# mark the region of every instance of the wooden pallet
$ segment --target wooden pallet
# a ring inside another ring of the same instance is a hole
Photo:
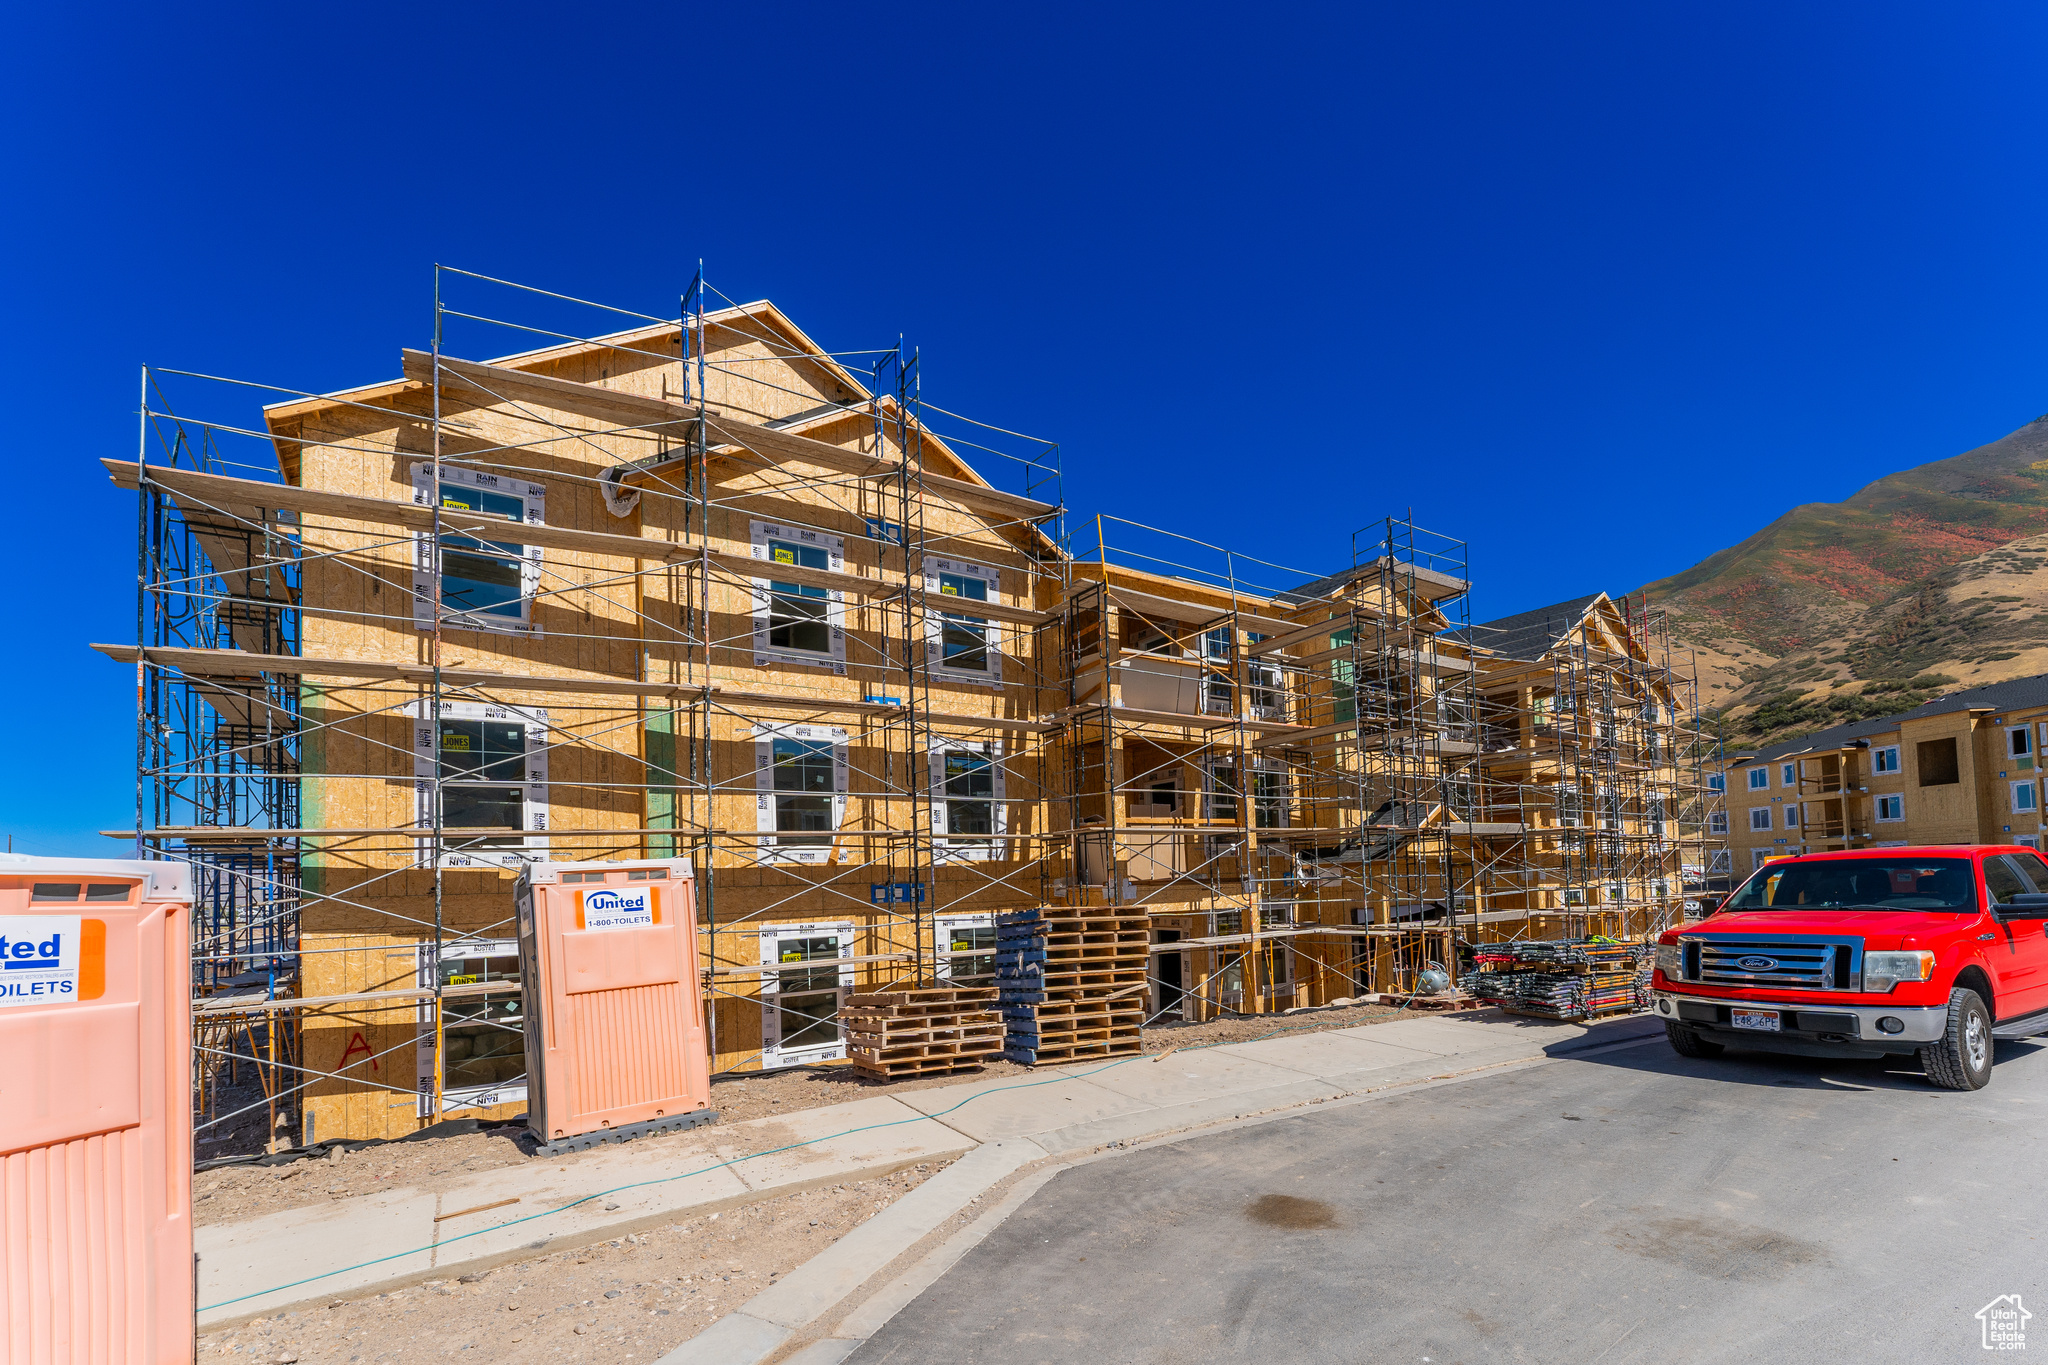
[[[1030,1048],[1007,1045],[1002,1055],[1007,1060],[1033,1066],[1141,1054],[1142,1042],[1136,1037],[1081,1041]]]
[[[996,1050],[966,1058],[947,1058],[888,1060],[865,1059],[849,1052],[858,1074],[882,1080],[981,1069],[989,1062],[1004,1057],[1003,1049],[999,1046]]]
[[[981,1067],[1005,1047],[1005,1022],[997,1004],[997,990],[992,987],[941,987],[929,986],[849,996],[839,1018],[846,1031],[848,1056],[857,1071],[881,1079]]]
[[[998,916],[997,968],[999,997],[1008,1032],[1004,1056],[1030,1065],[1139,1052],[1151,937],[1149,916],[1113,907],[1047,906]]]
[[[1490,1007],[1490,1002],[1465,996],[1404,996],[1386,993],[1380,993],[1376,1001],[1383,1006],[1401,1007],[1416,1011],[1447,1013],[1471,1011]]]

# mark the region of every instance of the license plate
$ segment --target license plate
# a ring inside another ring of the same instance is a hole
[[[1733,1009],[1731,1013],[1731,1023],[1734,1028],[1764,1031],[1781,1031],[1780,1012],[1772,1011]]]

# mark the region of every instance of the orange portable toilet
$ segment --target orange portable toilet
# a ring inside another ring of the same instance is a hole
[[[180,863],[0,856],[0,1264],[5,1266],[0,1321],[8,1365],[191,1362],[195,1352],[190,1045],[190,869]]]
[[[531,864],[522,875],[515,891],[520,936],[528,1094],[528,1125],[549,1155],[713,1122],[709,1101],[709,1062],[699,987],[693,866],[687,859],[663,860]]]

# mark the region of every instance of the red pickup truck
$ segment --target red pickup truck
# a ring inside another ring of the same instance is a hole
[[[1978,1090],[1990,1080],[1994,1040],[2048,1033],[2048,865],[2035,849],[2015,846],[1933,846],[1872,849],[1768,861],[1700,920],[1660,935],[1653,977],[1653,1010],[1664,1020],[1672,1047],[1686,1057],[1718,1057],[1728,1045],[1830,1058],[1917,1054],[1930,1081],[1949,1089]]]

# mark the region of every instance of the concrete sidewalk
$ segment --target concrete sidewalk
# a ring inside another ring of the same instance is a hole
[[[963,1154],[997,1139],[1029,1138],[999,1160],[976,1160],[970,1171],[1015,1169],[1015,1157],[1055,1156],[1428,1079],[1433,1074],[1517,1061],[1661,1029],[1641,1017],[1591,1027],[1509,1016],[1492,1010],[1274,1037],[1254,1042],[1044,1069],[1045,1074],[904,1092],[603,1149],[565,1167],[539,1162],[475,1173],[439,1192],[397,1189],[198,1230],[200,1324],[204,1326],[530,1256],[543,1248],[564,1249],[730,1206]],[[833,1283],[855,1274],[848,1292],[881,1263],[843,1253]],[[775,1332],[787,1335],[802,1314],[770,1305]],[[741,1312],[728,1332],[748,1327]]]

